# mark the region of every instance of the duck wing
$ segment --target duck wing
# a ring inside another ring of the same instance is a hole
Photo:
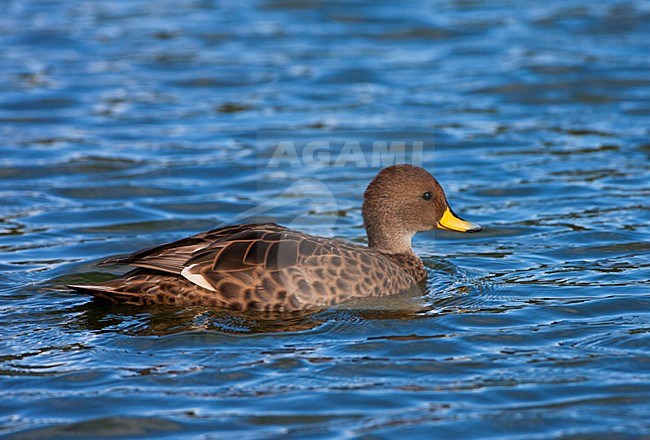
[[[227,245],[230,238],[253,231],[276,232],[288,229],[274,223],[265,224],[249,224],[230,226],[215,229],[172,242],[144,249],[128,255],[114,257],[99,263],[100,266],[115,265],[126,265],[156,270],[172,274],[180,275],[183,270],[188,267],[188,262],[198,255],[204,255]]]

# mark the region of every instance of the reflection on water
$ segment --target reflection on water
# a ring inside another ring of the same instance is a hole
[[[201,308],[194,308],[179,310],[160,307],[149,307],[145,309],[134,307],[120,307],[97,303],[83,305],[77,308],[77,314],[74,321],[68,323],[73,327],[77,327],[81,330],[100,331],[114,331],[130,335],[155,336],[185,332],[210,330],[236,334],[280,332],[296,332],[313,328],[323,323],[325,319],[320,319],[312,313],[295,313],[281,314],[265,313],[261,316],[232,313]]]
[[[643,1],[510,3],[443,1],[390,4],[263,0],[240,3],[214,1],[30,2],[10,1],[0,22],[0,134],[0,388],[0,435],[30,438],[230,435],[254,438],[284,435],[318,437],[394,436],[531,438],[648,436],[649,256],[650,141],[649,71],[650,9]],[[422,293],[357,303],[305,314],[251,316],[204,309],[127,308],[103,305],[61,288],[68,283],[101,281],[120,273],[94,266],[101,259],[194,234],[243,217],[244,213],[318,234],[364,243],[359,197],[383,161],[372,148],[403,140],[411,162],[421,163],[441,181],[454,208],[485,227],[481,234],[470,236],[439,231],[420,234],[413,243],[431,275]],[[292,142],[299,162],[272,163],[280,142]],[[305,154],[305,145],[326,141],[328,157]]]

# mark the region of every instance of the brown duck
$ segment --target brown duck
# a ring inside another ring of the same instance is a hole
[[[465,232],[478,232],[482,227],[457,217],[449,206],[442,188],[436,179],[424,169],[410,165],[394,165],[381,170],[365,190],[362,208],[363,219],[368,238],[368,248],[337,239],[314,236],[272,223],[236,225],[216,229],[176,241],[104,261],[102,265],[128,265],[136,268],[117,279],[93,285],[72,285],[68,287],[110,302],[135,305],[166,304],[180,306],[194,305],[226,308],[238,310],[287,311],[325,307],[358,298],[379,297],[402,292],[426,278],[427,274],[422,262],[412,250],[411,239],[416,233],[437,228]]]

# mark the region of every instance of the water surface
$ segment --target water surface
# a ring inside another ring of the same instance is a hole
[[[650,7],[643,1],[508,2],[466,1],[402,2],[222,1],[49,1],[9,1],[0,22],[0,385],[0,434],[12,438],[128,437],[259,438],[287,435],[307,438],[408,436],[427,438],[638,438],[650,436],[650,292],[649,167],[650,145]],[[422,164],[440,179],[456,212],[485,226],[481,234],[423,233],[413,243],[431,273],[425,295],[301,315],[260,317],[205,310],[144,309],[102,306],[62,288],[65,283],[99,281],[120,271],[94,267],[103,257],[128,252],[243,219],[271,220],[313,233],[364,243],[360,195],[383,161],[374,163],[373,146],[405,141],[406,160]],[[280,142],[293,142],[298,156],[272,164]],[[309,142],[328,142],[328,157],[303,154]]]

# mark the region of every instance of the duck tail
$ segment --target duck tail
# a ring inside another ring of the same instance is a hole
[[[120,304],[143,305],[143,298],[138,294],[121,291],[109,285],[66,285],[66,287],[79,293],[89,295],[100,301],[115,304]]]

